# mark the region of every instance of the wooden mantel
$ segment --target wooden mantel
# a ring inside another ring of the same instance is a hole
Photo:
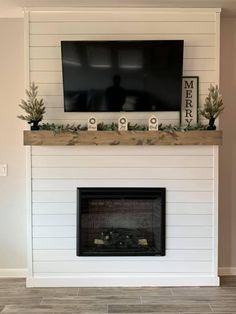
[[[197,131],[189,131],[185,132],[177,131],[173,132],[159,131],[124,131],[120,132],[116,131],[81,131],[77,133],[64,132],[56,133],[52,131],[24,131],[24,145],[69,145],[67,146],[74,145],[222,145],[222,131]]]

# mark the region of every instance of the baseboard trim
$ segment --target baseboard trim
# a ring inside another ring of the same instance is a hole
[[[218,270],[219,276],[225,276],[236,275],[236,267],[219,267]]]
[[[25,268],[0,268],[0,278],[23,278],[27,277],[27,269]]]
[[[68,278],[70,277],[62,278],[31,278],[33,277],[27,279],[30,287],[31,284],[42,287],[45,283],[45,287],[46,286],[51,283],[56,284],[56,286],[59,286],[59,282],[61,282],[63,286],[70,286],[69,282],[72,283],[77,282],[74,285],[80,284],[84,286],[85,282],[85,278]],[[28,272],[26,268],[0,268],[0,278],[5,278],[9,277],[14,278],[26,278]],[[218,277],[201,277],[198,278],[194,277],[188,277],[189,286],[194,285],[218,285]],[[228,276],[232,275],[236,276],[236,267],[219,267],[218,272],[219,276]],[[158,281],[160,283],[157,285],[165,286],[164,281],[168,280],[167,281],[170,286],[170,278],[167,278],[156,278],[154,281]],[[184,280],[180,280],[174,277],[176,283],[177,282],[183,281],[183,285],[186,281],[186,277]],[[210,279],[210,283],[203,283]],[[98,279],[99,283],[101,283],[101,278]],[[181,285],[174,283],[171,285],[177,285]],[[152,285],[150,281],[153,281],[149,279],[150,285]],[[192,283],[195,282],[195,284]],[[96,282],[95,285],[96,287]]]
[[[79,277],[31,277],[27,278],[26,283],[27,287],[92,287],[131,287],[154,286],[158,287],[177,286],[219,286],[219,276],[206,276],[202,277],[192,276],[177,276],[169,277],[147,276],[137,276],[133,277],[125,276],[109,276],[105,277],[87,276],[81,276]]]

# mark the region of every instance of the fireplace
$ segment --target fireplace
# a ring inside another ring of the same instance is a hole
[[[165,188],[77,188],[77,256],[146,256],[165,255]]]

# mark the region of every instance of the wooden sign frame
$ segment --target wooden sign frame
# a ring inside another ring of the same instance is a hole
[[[199,107],[199,77],[197,76],[183,76],[182,79],[182,99],[180,117],[180,122],[183,127],[192,126],[198,124],[199,118],[199,113],[198,115]]]

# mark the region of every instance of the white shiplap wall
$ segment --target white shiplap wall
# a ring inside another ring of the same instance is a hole
[[[217,149],[211,146],[160,147],[156,146],[144,147],[102,147],[83,146],[79,147],[33,147],[31,156],[32,194],[32,251],[29,255],[31,259],[32,268],[27,285],[35,286],[46,285],[63,286],[78,285],[197,285],[202,284],[213,285],[218,283],[216,265],[217,245],[217,216]],[[218,82],[218,57],[219,51],[218,35],[218,11],[206,10],[110,9],[85,9],[77,11],[34,11],[26,12],[26,25],[29,17],[29,79],[36,82],[39,87],[40,94],[45,100],[47,110],[46,121],[69,123],[85,123],[88,117],[87,113],[64,113],[63,106],[60,40],[168,39],[185,39],[184,58],[184,75],[198,75],[200,79],[200,103],[205,98],[209,84]],[[75,249],[76,191],[76,187],[167,187],[167,208],[166,257],[77,257]],[[164,123],[177,123],[178,113],[159,113],[160,120]],[[97,113],[97,119],[108,122],[118,118],[118,113]],[[150,115],[142,113],[128,113],[131,120],[141,123]]]

